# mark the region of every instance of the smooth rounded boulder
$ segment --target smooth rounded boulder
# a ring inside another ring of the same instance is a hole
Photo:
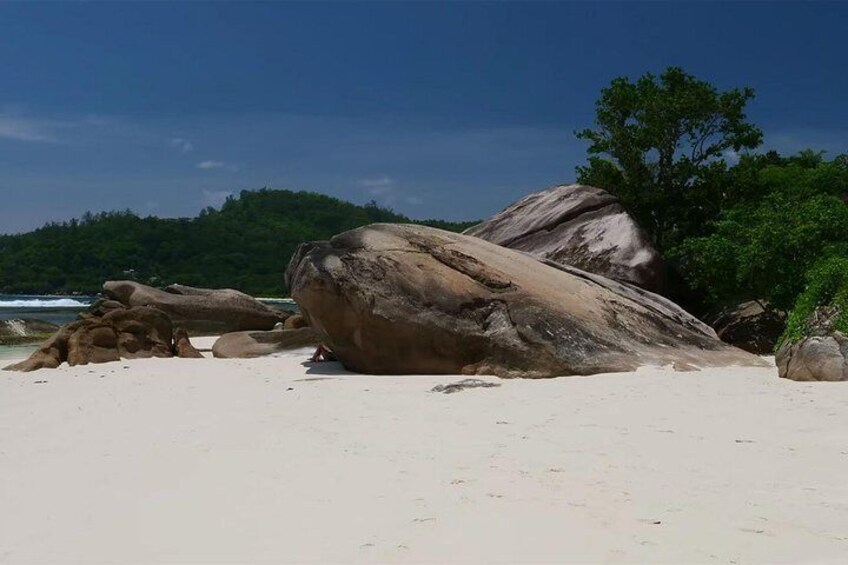
[[[393,224],[376,224],[343,233],[326,242],[303,244],[295,253],[286,272],[287,285],[312,329],[350,371],[375,374],[486,374],[507,377],[547,377],[630,371],[647,364],[674,365],[682,370],[705,366],[764,365],[763,360],[719,341],[713,330],[666,299],[636,287],[553,262],[543,262],[530,255],[493,244],[478,238],[421,226]]]
[[[798,381],[843,381],[848,380],[848,340],[845,335],[837,332],[833,335],[827,336],[814,336],[805,338],[796,343],[786,344],[779,349],[776,355],[776,363],[778,367],[778,374],[782,378]]]
[[[775,356],[779,377],[799,381],[848,381],[848,336],[835,329],[833,321],[840,316],[840,310],[831,306],[823,306],[815,309],[805,322],[802,334],[792,339],[786,338],[778,349]]]
[[[249,330],[270,330],[279,322],[284,321],[288,314],[269,307],[248,295],[232,289],[213,290],[173,285],[168,292],[154,288],[132,281],[107,281],[103,286],[103,291],[106,296],[121,303],[127,307],[150,306],[157,308],[169,316],[174,324],[195,332],[225,332]]]
[[[251,332],[234,332],[225,334],[217,339],[213,345],[212,350],[213,356],[217,358],[254,358],[306,347],[317,347],[320,343],[319,339],[313,330],[307,327],[302,328]]]
[[[546,190],[528,195],[487,220],[468,229],[464,233],[508,248],[530,253],[540,258],[575,267],[589,272],[636,285],[658,293],[664,288],[665,270],[664,263],[647,235],[624,209],[616,197],[600,188],[584,185],[573,184],[556,186]]]

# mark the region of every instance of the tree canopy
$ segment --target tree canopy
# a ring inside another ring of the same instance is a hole
[[[651,236],[660,252],[698,231],[705,222],[714,218],[733,196],[717,179],[726,172],[725,157],[734,156],[741,150],[755,148],[762,142],[762,131],[747,121],[745,107],[755,94],[751,88],[731,89],[724,92],[676,67],[671,67],[658,76],[648,73],[634,81],[627,78],[616,78],[602,93],[596,104],[595,127],[576,132],[577,137],[588,141],[589,163],[577,169],[579,182],[602,187],[613,193]]]
[[[414,222],[408,218],[373,204],[360,206],[315,193],[265,189],[244,192],[227,200],[220,209],[208,208],[195,218],[166,219],[153,217],[142,218],[129,211],[83,215],[83,219],[50,224],[27,234],[0,236],[0,293],[30,293],[97,292],[106,279],[132,279],[155,285],[175,283],[206,287],[231,287],[256,295],[279,295],[285,293],[281,276],[296,246],[304,241],[327,239],[343,231],[376,222]],[[458,231],[474,223],[456,223],[433,220],[418,223]]]
[[[848,159],[842,156],[827,162],[820,153],[805,151],[793,157],[783,158],[773,155],[743,159],[731,172],[730,179],[746,187],[750,198],[724,211],[708,235],[687,239],[671,252],[670,256],[677,261],[687,281],[717,303],[730,300],[765,299],[780,308],[790,308],[805,285],[807,271],[826,257],[845,254],[848,249],[848,207],[844,200],[848,193]]]

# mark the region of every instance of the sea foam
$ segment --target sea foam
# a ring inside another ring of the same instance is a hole
[[[41,299],[22,299],[8,300],[0,299],[0,308],[37,309],[60,308],[84,308],[88,306],[88,303],[68,298],[54,299],[45,298]]]

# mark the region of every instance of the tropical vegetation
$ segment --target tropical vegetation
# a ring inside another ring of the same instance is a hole
[[[756,93],[747,87],[722,91],[674,66],[658,76],[649,73],[635,80],[615,78],[597,100],[595,126],[575,133],[589,142],[587,164],[577,167],[578,181],[602,187],[615,194],[650,236],[669,266],[669,296],[702,317],[740,301],[756,300],[771,307],[795,312],[790,319],[790,333],[798,330],[800,316],[809,315],[810,304],[844,299],[838,290],[844,282],[842,269],[848,261],[848,156],[840,155],[828,160],[824,152],[809,149],[786,157],[774,151],[756,152],[763,139],[762,131],[747,119],[746,108]]]
[[[340,232],[376,222],[415,222],[408,218],[372,203],[360,206],[316,193],[264,189],[244,192],[226,201],[220,209],[206,208],[198,217],[172,219],[140,216],[130,211],[85,214],[82,218],[48,225],[29,233],[14,235],[0,235],[0,293],[95,293],[105,279],[130,279],[154,285],[175,283],[214,288],[235,288],[258,296],[278,296],[285,293],[282,274],[295,248],[304,241],[327,239]],[[421,223],[458,232],[472,224],[430,220]]]

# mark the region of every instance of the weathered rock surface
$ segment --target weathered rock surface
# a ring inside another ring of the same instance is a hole
[[[289,317],[284,323],[284,329],[295,329],[308,327],[308,324],[306,320],[301,314],[296,314]]]
[[[712,321],[712,326],[721,340],[749,352],[761,355],[769,355],[773,353],[778,340],[784,331],[786,323],[786,312],[770,308],[767,303],[763,303],[756,301],[749,301],[724,310]]]
[[[56,368],[68,359],[68,343],[71,336],[81,322],[75,322],[75,323],[60,327],[54,335],[49,338],[34,352],[26,360],[10,365],[4,367],[3,370],[27,372],[44,368]]]
[[[253,358],[305,347],[317,347],[320,343],[318,336],[311,328],[306,328],[266,331],[234,332],[222,335],[214,344],[212,350],[213,356],[217,358]]]
[[[90,363],[101,363],[126,359],[172,356],[172,323],[166,314],[152,307],[138,307],[126,309],[117,309],[107,312],[103,317],[87,317],[62,327],[25,361],[3,368],[7,370],[31,371],[43,368],[55,368],[66,361],[71,365],[82,365]]]
[[[173,335],[174,346],[173,347],[175,355],[180,358],[203,358],[203,354],[191,344],[187,331],[183,328],[175,328]]]
[[[763,365],[762,359],[718,341],[714,331],[669,301],[641,289],[563,265],[542,262],[533,257],[473,237],[420,226],[376,224],[340,234],[328,242],[304,244],[295,253],[286,272],[287,283],[310,326],[348,369],[366,374],[489,374],[507,377],[545,377],[627,371],[648,364],[687,366]]]
[[[11,345],[29,343],[37,343],[53,333],[58,329],[57,325],[42,320],[22,319],[12,319],[10,320],[0,320],[0,345]]]
[[[599,188],[583,185],[563,185],[526,196],[489,219],[468,229],[465,233],[505,247],[530,253],[538,257],[632,284],[657,292],[663,289],[665,269],[660,256],[645,233],[627,213],[616,197]]]
[[[808,321],[804,337],[793,342],[785,341],[778,350],[775,359],[780,377],[798,381],[841,381],[848,380],[848,337],[832,327],[832,321],[839,313],[829,307],[816,309]]]
[[[127,308],[118,301],[100,298],[91,304],[86,311],[79,314],[77,318],[101,317],[110,311],[123,309]]]
[[[145,306],[152,306],[167,314],[175,324],[195,332],[226,332],[248,330],[270,330],[277,323],[285,320],[287,314],[267,306],[246,294],[230,289],[213,290],[173,285],[168,292],[130,281],[108,281],[103,286],[104,294],[128,307]]]

